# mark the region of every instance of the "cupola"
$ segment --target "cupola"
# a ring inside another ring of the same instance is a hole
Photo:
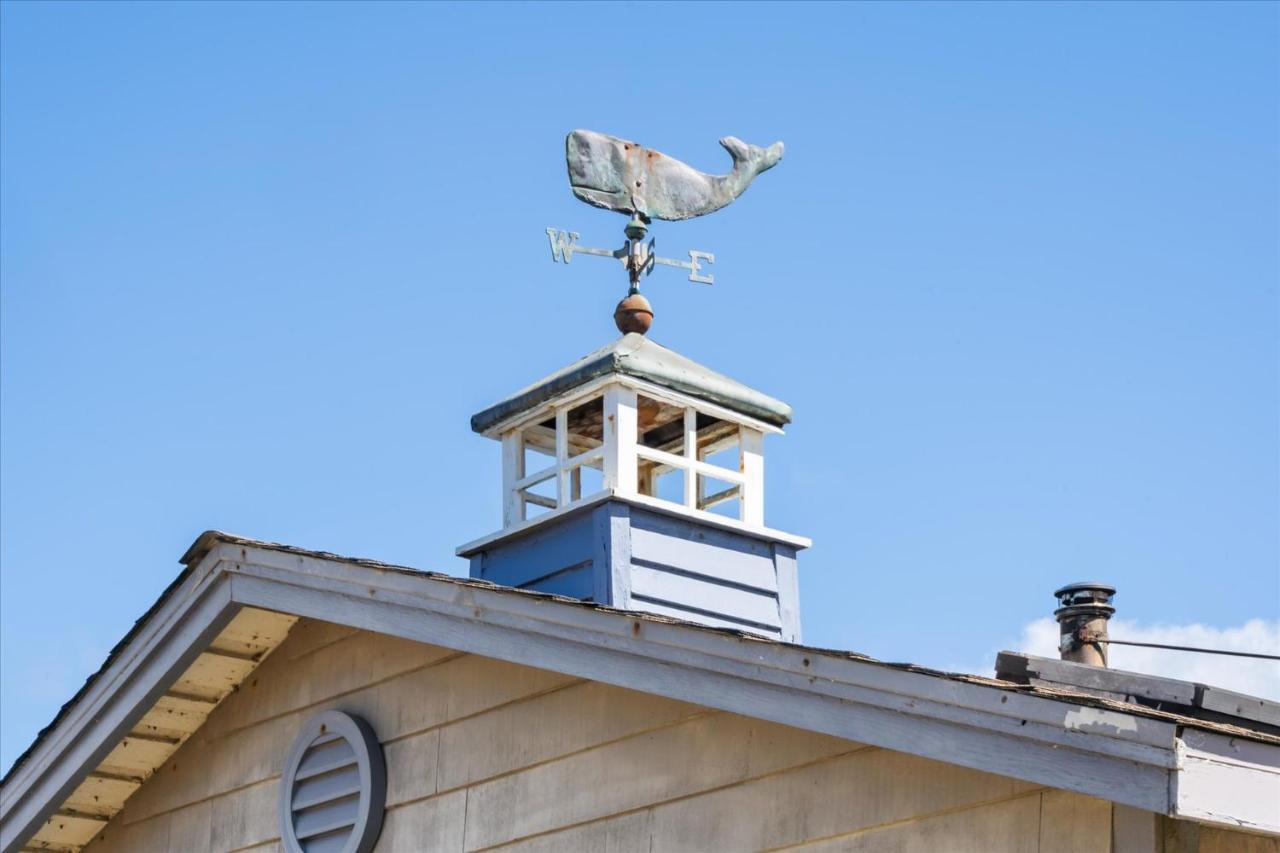
[[[470,560],[472,577],[506,585],[575,597],[621,609],[646,611],[796,642],[800,639],[796,555],[810,540],[765,526],[764,436],[781,433],[793,413],[788,405],[709,369],[637,333],[630,333],[473,416],[472,429],[502,443],[502,529],[458,548],[458,554]]]
[[[573,597],[624,610],[644,611],[794,642],[800,641],[796,554],[810,541],[765,526],[764,436],[780,433],[792,416],[788,405],[705,367],[644,337],[654,319],[652,306],[640,292],[641,282],[658,266],[684,269],[693,283],[713,284],[702,265],[715,263],[711,252],[690,251],[688,262],[655,254],[655,240],[644,242],[653,219],[678,221],[708,214],[727,205],[783,156],[782,142],[762,149],[728,136],[720,141],[735,162],[729,175],[709,176],[651,148],[593,131],[575,130],[566,138],[566,164],[573,194],[590,205],[628,215],[623,246],[615,250],[577,245],[578,233],[547,228],[553,261],[569,264],[576,254],[615,260],[626,269],[630,289],[613,314],[622,337],[471,417],[472,429],[502,443],[502,529],[456,549],[470,564],[471,577],[499,584]]]

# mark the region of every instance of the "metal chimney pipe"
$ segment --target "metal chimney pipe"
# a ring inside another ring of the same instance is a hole
[[[1108,621],[1116,609],[1111,603],[1116,591],[1115,587],[1099,582],[1081,582],[1067,585],[1053,592],[1060,606],[1053,612],[1060,626],[1060,656],[1062,660],[1102,667],[1107,667],[1107,655]]]

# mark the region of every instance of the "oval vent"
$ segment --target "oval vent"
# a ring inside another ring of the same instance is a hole
[[[386,782],[385,765],[380,745],[371,728],[362,719],[332,709],[310,719],[294,742],[285,764],[281,782],[279,811],[284,848],[292,853],[370,853],[380,832],[385,804]]]

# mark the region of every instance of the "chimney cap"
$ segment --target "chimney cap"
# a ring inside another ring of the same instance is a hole
[[[1112,601],[1116,593],[1116,588],[1112,585],[1100,582],[1076,582],[1057,589],[1053,594],[1058,600],[1059,607],[1054,614],[1061,620],[1083,613],[1090,613],[1108,616],[1115,611]]]
[[[1101,582],[1094,581],[1092,582],[1076,582],[1065,585],[1054,592],[1054,596],[1060,598],[1065,594],[1089,591],[1097,591],[1109,597],[1116,595],[1116,586]]]

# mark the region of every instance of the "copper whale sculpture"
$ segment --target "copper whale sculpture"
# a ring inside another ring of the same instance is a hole
[[[719,176],[708,175],[662,153],[630,141],[588,130],[573,130],[566,139],[566,157],[570,184],[575,197],[595,206],[628,214],[638,214],[645,219],[682,220],[708,214],[728,205],[744,192],[756,176],[777,164],[784,152],[783,142],[777,142],[767,148],[751,145],[731,136],[721,138],[720,143],[734,160],[730,174]]]

